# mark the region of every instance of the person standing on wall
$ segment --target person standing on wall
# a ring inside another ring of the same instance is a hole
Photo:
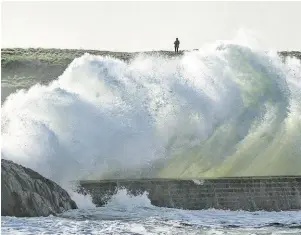
[[[175,43],[174,41],[175,53],[178,54],[178,51],[180,42],[177,37]]]

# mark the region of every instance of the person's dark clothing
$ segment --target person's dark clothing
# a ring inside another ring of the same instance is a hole
[[[174,41],[175,53],[178,53],[179,46],[180,42],[177,37],[175,43]]]

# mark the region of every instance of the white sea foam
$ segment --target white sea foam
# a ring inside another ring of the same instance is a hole
[[[288,59],[284,64],[275,52],[264,52],[258,46],[252,47],[252,40],[241,37],[233,41],[216,43],[175,58],[167,58],[159,56],[139,56],[129,63],[112,58],[86,54],[74,60],[60,77],[48,86],[36,85],[26,91],[22,90],[10,96],[2,106],[2,157],[7,158],[31,168],[63,185],[68,185],[69,181],[81,179],[100,179],[106,177],[123,177],[158,176],[156,170],[162,162],[170,161],[161,172],[165,177],[183,176],[196,178],[204,175],[275,174],[300,172],[301,123],[301,69],[300,60]]]
[[[194,211],[156,207],[151,205],[146,193],[136,196],[129,195],[126,190],[119,190],[106,206],[97,208],[72,210],[64,213],[58,217],[51,216],[47,217],[29,218],[2,217],[1,226],[1,230],[2,234],[97,234],[162,234],[166,235],[177,234],[202,234],[206,235],[219,234],[247,235],[256,234],[287,234],[296,235],[301,233],[300,227],[301,215],[300,211],[276,212],[266,212],[262,211],[252,212],[238,211],[208,210]]]

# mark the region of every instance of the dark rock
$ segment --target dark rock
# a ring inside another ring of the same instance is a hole
[[[29,217],[54,215],[70,209],[76,209],[77,207],[76,203],[71,199],[67,192],[54,182],[42,176],[36,172],[28,168],[26,168],[11,161],[1,159],[1,215],[4,216]]]

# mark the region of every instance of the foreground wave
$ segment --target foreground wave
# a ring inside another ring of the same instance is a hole
[[[169,58],[158,56],[139,56],[127,63],[110,57],[96,56],[87,54],[74,60],[60,77],[47,86],[35,85],[28,90],[22,90],[9,96],[2,107],[2,157],[31,168],[61,184],[74,180],[83,179],[150,177],[183,177],[300,174],[301,163],[301,65],[299,60],[290,57],[284,62],[275,52],[265,52],[257,48],[235,42],[213,44],[198,51],[188,52],[179,57]]]
[[[152,206],[146,194],[134,197],[128,195],[125,190],[120,190],[110,201],[105,207],[90,209],[82,209],[66,212],[57,217],[22,218],[6,217],[1,218],[1,227],[2,234],[28,234],[32,233],[55,234],[155,234],[224,234],[297,234],[301,234],[301,213],[296,211],[286,212],[248,212],[240,211],[236,212],[217,210],[190,211],[166,208],[161,208]]]

